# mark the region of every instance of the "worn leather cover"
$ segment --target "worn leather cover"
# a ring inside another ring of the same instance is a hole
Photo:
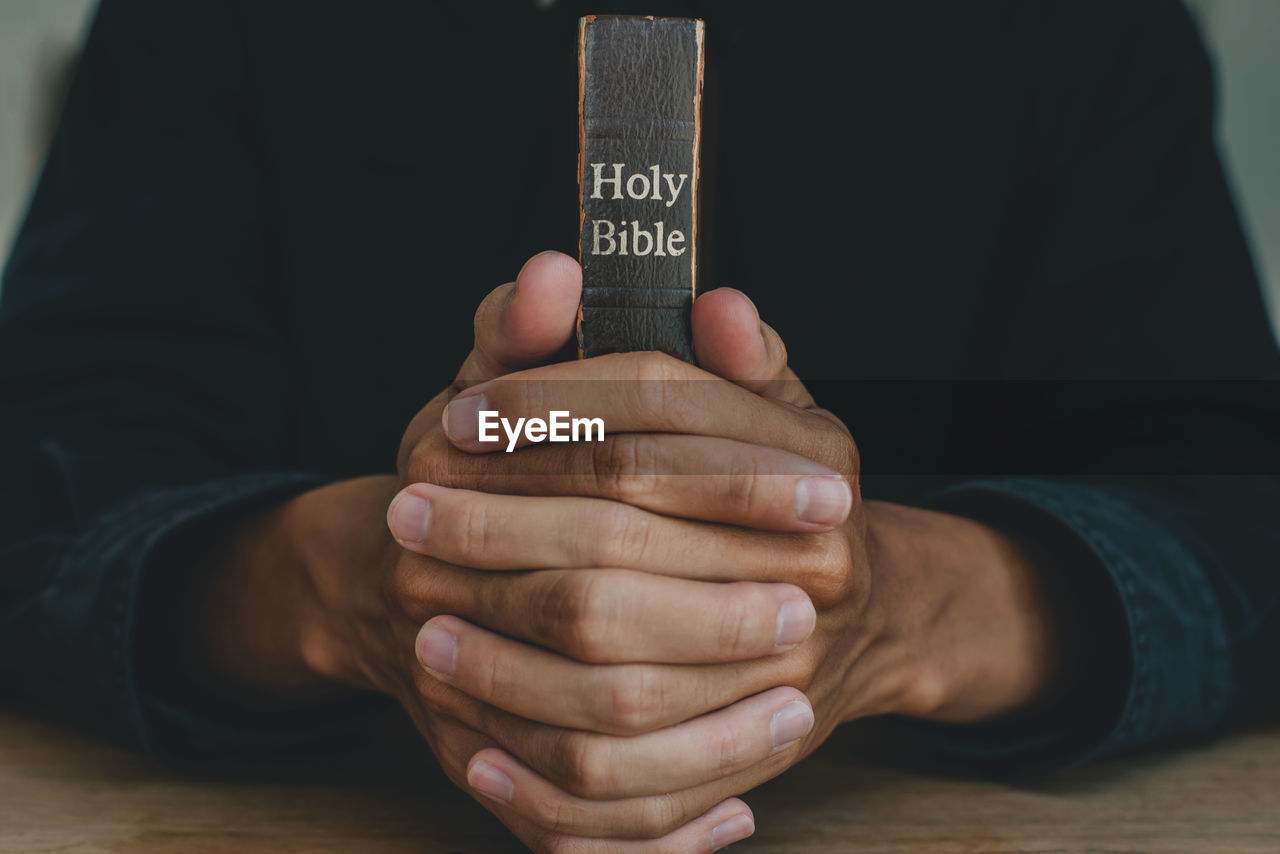
[[[611,352],[658,349],[690,362],[693,358],[689,314],[696,291],[699,152],[704,53],[702,20],[627,16],[589,16],[579,20],[580,138],[579,180],[581,192],[580,255],[585,283],[578,327],[580,356],[589,357]]]

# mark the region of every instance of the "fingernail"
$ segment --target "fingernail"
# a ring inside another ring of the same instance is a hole
[[[812,633],[816,625],[816,611],[809,599],[793,599],[785,602],[779,608],[776,624],[775,651],[783,651],[792,648],[807,639]]]
[[[467,779],[470,786],[481,793],[503,802],[511,802],[515,785],[509,776],[492,764],[482,761],[478,761],[469,770]]]
[[[771,720],[771,736],[775,751],[787,746],[808,734],[814,725],[814,715],[809,705],[798,700],[789,702],[775,713]]]
[[[416,653],[418,660],[424,667],[445,677],[453,677],[456,665],[457,639],[453,634],[442,628],[428,624],[423,629],[417,638]]]
[[[473,443],[478,441],[479,433],[479,412],[488,408],[486,399],[483,393],[458,396],[446,406],[443,415],[443,426],[447,436],[453,444]]]
[[[712,850],[717,851],[728,845],[742,840],[752,835],[755,829],[754,821],[748,814],[741,813],[716,826],[712,831]]]
[[[797,517],[800,521],[817,524],[834,526],[842,522],[851,508],[852,498],[851,490],[843,478],[836,476],[804,477],[797,486],[795,496]]]
[[[430,503],[427,499],[412,493],[402,491],[393,501],[388,511],[388,525],[394,537],[401,542],[419,544],[425,542],[427,530],[430,519]]]

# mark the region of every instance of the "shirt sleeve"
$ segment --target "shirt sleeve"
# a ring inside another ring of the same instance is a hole
[[[1066,575],[1058,579],[1083,610],[1074,640],[1088,645],[1077,695],[1028,718],[973,727],[905,724],[968,769],[1030,776],[1158,743],[1202,736],[1246,715],[1273,714],[1280,703],[1272,658],[1280,645],[1280,524],[1280,361],[1259,287],[1213,144],[1213,88],[1208,59],[1185,8],[1172,0],[1128,4],[1082,2],[1038,4],[1034,15],[1046,29],[1028,122],[1032,156],[1023,181],[1040,203],[1028,203],[1009,260],[1011,289],[1000,298],[1004,327],[987,338],[1017,376],[1066,378],[1062,382],[990,383],[952,426],[972,471],[1001,475],[963,478],[934,496],[931,506],[980,519],[1034,544]]]
[[[1270,565],[1280,540],[1270,517],[1280,502],[1280,478],[1260,475],[1049,479],[1003,478],[964,482],[937,494],[931,503],[935,508],[982,520],[1019,537],[1030,536],[1067,576],[1050,589],[1070,586],[1077,611],[1072,634],[1085,649],[1081,672],[1074,681],[1079,693],[1017,724],[969,727],[911,724],[945,756],[997,774],[1037,775],[1156,743],[1208,734],[1242,715],[1276,708],[1278,696],[1263,652],[1280,644],[1280,576]]]
[[[261,502],[279,501],[326,479],[297,465],[299,428],[292,420],[288,332],[270,276],[273,261],[263,244],[268,206],[235,3],[104,0],[96,16],[47,163],[6,269],[0,313],[0,610],[0,671],[28,702],[151,750],[197,737],[196,715],[175,726],[160,685],[142,685],[133,640],[141,585],[153,550],[196,519]],[[154,571],[182,572],[173,561]]]

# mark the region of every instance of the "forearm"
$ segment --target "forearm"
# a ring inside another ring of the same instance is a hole
[[[364,589],[341,581],[343,569],[378,565],[386,539],[383,512],[397,485],[393,475],[343,481],[310,490],[270,508],[197,526],[169,544],[150,571],[155,583],[146,586],[139,654],[181,696],[246,712],[265,712],[332,699],[353,691],[375,687],[341,640],[343,621],[335,616],[354,607],[378,605],[359,601]]]
[[[192,732],[166,725],[161,735],[157,715],[168,682],[159,679],[142,653],[163,655],[179,662],[175,633],[150,634],[151,616],[173,614],[176,597],[169,594],[191,570],[191,557],[162,566],[156,558],[201,520],[223,518],[244,508],[275,505],[316,483],[312,475],[282,473],[252,473],[166,488],[158,487],[111,496],[110,504],[101,496],[89,496],[83,501],[54,500],[54,496],[76,496],[76,472],[45,465],[11,480],[2,503],[10,524],[3,533],[5,581],[14,595],[0,622],[5,653],[0,664],[13,688],[29,702],[76,719],[121,740],[162,753],[182,747]],[[84,511],[93,499],[106,506]],[[180,665],[165,671],[166,676],[184,671]]]
[[[1276,578],[1265,557],[1275,551],[1269,507],[1275,503],[1274,479],[1257,477],[1156,477],[1052,479],[1006,478],[963,483],[937,497],[938,506],[1023,532],[1031,531],[1056,554],[1073,556],[1070,564],[1062,562],[1059,588],[1073,595],[1078,606],[1071,634],[1078,691],[1068,692],[1054,711],[1014,731],[940,732],[943,751],[965,760],[982,759],[984,767],[1019,773],[1043,773],[1108,754],[1208,729],[1221,723],[1244,696],[1232,682],[1248,672],[1238,651],[1251,631],[1261,641],[1276,623],[1264,617],[1274,597],[1266,597],[1264,580]],[[1217,582],[1232,588],[1230,598],[1215,595]]]
[[[885,502],[868,501],[868,544],[873,596],[881,599],[867,610],[884,616],[906,648],[894,652],[908,663],[900,669],[906,675],[887,709],[896,713],[939,721],[965,723],[991,720],[1033,709],[1061,693],[1070,675],[1071,617],[1067,598],[1057,595],[1048,555],[994,527],[962,516]]]

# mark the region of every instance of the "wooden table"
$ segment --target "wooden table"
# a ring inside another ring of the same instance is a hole
[[[274,852],[418,852],[457,854],[522,851],[494,819],[435,770],[424,747],[396,720],[367,749],[264,767],[178,772],[81,734],[0,709],[0,852]],[[1018,787],[933,776],[865,758],[875,730],[847,728],[798,768],[747,796],[757,815],[758,834],[732,850],[762,854],[814,854],[832,852],[1002,852],[1253,852],[1280,853],[1280,726],[1241,733],[1211,744],[1153,753],[1070,772],[1047,783]]]

